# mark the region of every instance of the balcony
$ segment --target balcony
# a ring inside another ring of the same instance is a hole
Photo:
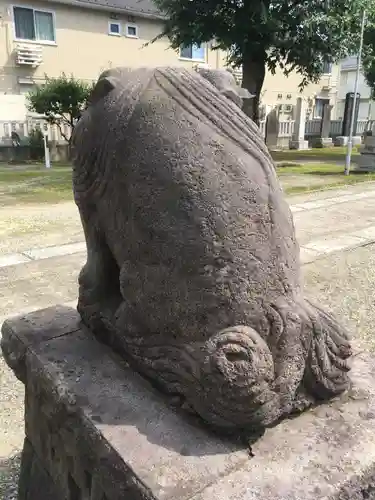
[[[42,62],[42,48],[40,45],[32,44],[18,43],[15,48],[16,60],[17,65],[22,66],[27,66],[35,68],[39,66]]]
[[[320,84],[323,91],[331,92],[330,91],[337,86],[337,78],[330,74],[331,75],[323,75],[320,80]]]
[[[357,66],[357,56],[352,56],[345,58],[341,63],[341,70],[356,70]]]

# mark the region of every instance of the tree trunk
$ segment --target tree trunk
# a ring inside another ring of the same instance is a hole
[[[243,72],[242,87],[246,88],[251,94],[255,95],[255,97],[244,101],[243,111],[259,126],[259,112],[260,96],[264,81],[265,75],[265,65],[266,55],[264,52],[264,57],[258,55],[256,59],[253,54],[249,56],[244,56],[243,65]]]

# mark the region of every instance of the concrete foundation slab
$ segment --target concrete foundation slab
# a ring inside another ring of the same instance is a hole
[[[3,326],[2,349],[8,364],[26,385],[26,437],[20,483],[19,500],[40,500],[40,491],[52,492],[52,498],[88,498],[96,500],[267,500],[362,500],[372,498],[375,475],[375,363],[366,353],[357,352],[354,358],[351,389],[340,398],[306,412],[294,419],[285,420],[249,446],[234,443],[212,435],[199,423],[169,405],[166,400],[112,353],[81,328],[77,314],[74,310],[60,306],[8,321]]]
[[[360,156],[357,161],[357,163],[354,167],[353,170],[366,172],[371,172],[375,171],[375,153],[370,153],[367,149],[362,151]]]
[[[82,252],[86,250],[86,246],[85,242],[79,242],[70,244],[40,248],[28,250],[24,252],[25,255],[34,260],[40,260],[55,257],[74,254],[75,253]]]
[[[357,236],[347,235],[339,235],[332,238],[328,237],[308,243],[304,244],[305,249],[314,250],[320,253],[329,253],[346,249],[357,246],[363,244],[363,239]]]
[[[359,237],[372,242],[375,240],[375,226],[369,226],[369,227],[362,229],[353,233],[353,236]]]
[[[326,137],[320,137],[315,139],[314,139],[313,143],[314,147],[325,148],[333,147],[333,142],[332,138]]]
[[[308,248],[302,247],[300,247],[300,261],[303,265],[304,264],[312,262],[317,259],[320,255],[320,253],[319,252]]]
[[[306,150],[310,149],[309,146],[309,142],[305,140],[291,140],[289,144],[289,149],[296,150]]]
[[[346,136],[339,136],[334,139],[334,145],[337,146],[347,146],[348,142],[348,137]],[[352,140],[353,147],[354,146],[358,146],[362,144],[362,140],[361,136],[354,136]]]
[[[8,255],[0,256],[0,267],[5,267],[15,265],[22,263],[29,262],[30,260],[31,259],[22,254],[11,254],[13,255]]]

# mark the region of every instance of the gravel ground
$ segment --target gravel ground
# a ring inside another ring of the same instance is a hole
[[[375,322],[375,311],[372,298],[375,287],[375,244],[350,251],[336,254],[307,265],[303,269],[306,293],[314,300],[332,310],[351,330],[354,338],[359,340],[370,349],[375,349],[375,337],[372,331],[372,326]],[[0,434],[1,438],[0,447],[0,500],[16,500],[16,486],[20,460],[19,455],[23,440],[23,388],[6,366],[4,361],[0,356]]]
[[[334,254],[327,258],[321,259],[303,267],[304,280],[306,292],[312,299],[330,309],[337,315],[350,330],[354,338],[363,343],[370,349],[375,349],[375,337],[372,327],[375,323],[374,293],[375,287],[375,246],[373,244],[345,252]]]
[[[9,254],[23,251],[34,248],[72,243],[83,240],[82,228],[77,207],[73,202],[63,202],[65,203],[54,204],[22,205],[6,207],[8,206],[0,207],[0,255]]]

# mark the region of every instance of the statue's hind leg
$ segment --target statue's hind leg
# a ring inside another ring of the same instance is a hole
[[[81,216],[86,240],[87,250],[87,260],[79,276],[79,297],[77,309],[81,315],[83,321],[94,333],[105,340],[105,336],[108,335],[115,313],[122,299],[119,284],[119,268],[106,242],[104,234],[95,222],[91,220],[89,225],[81,209]],[[90,214],[91,219],[94,215]]]

